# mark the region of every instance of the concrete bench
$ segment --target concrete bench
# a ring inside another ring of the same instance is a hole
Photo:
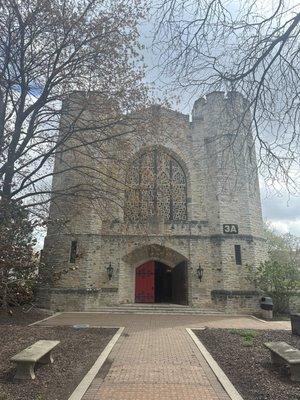
[[[269,349],[271,353],[272,363],[279,366],[288,365],[290,369],[291,377],[292,381],[300,382],[300,350],[293,347],[285,342],[269,342],[264,345]]]
[[[10,359],[17,364],[17,369],[15,379],[35,379],[35,374],[34,370],[36,362],[43,364],[53,363],[53,358],[50,351],[60,343],[59,341],[43,340],[39,340],[16,355]]]

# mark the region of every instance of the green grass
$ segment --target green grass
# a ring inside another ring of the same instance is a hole
[[[247,347],[251,347],[253,344],[253,339],[259,334],[257,331],[250,329],[231,329],[229,332],[232,334],[241,336],[243,339],[243,346]]]

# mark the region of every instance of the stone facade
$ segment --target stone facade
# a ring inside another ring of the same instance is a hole
[[[101,205],[79,196],[65,196],[53,198],[50,208],[50,221],[56,221],[64,217],[67,222],[63,229],[54,224],[49,226],[43,254],[45,264],[57,270],[70,270],[51,285],[40,288],[40,301],[42,306],[57,310],[94,310],[105,305],[114,305],[135,302],[136,268],[150,260],[158,261],[172,268],[181,263],[186,263],[186,278],[188,305],[204,309],[214,309],[229,312],[252,312],[258,307],[257,295],[247,277],[248,267],[258,265],[266,256],[262,225],[261,206],[255,154],[250,125],[249,103],[238,93],[213,92],[195,102],[191,117],[165,108],[153,107],[146,111],[145,115],[152,116],[150,134],[133,136],[126,144],[107,144],[107,151],[113,154],[118,146],[118,163],[113,156],[103,166],[107,176],[113,175],[115,180],[122,183],[118,204],[104,199]],[[56,159],[52,191],[62,193],[81,179],[74,171],[60,172],[65,164],[75,166],[82,162],[91,163],[82,152],[76,155],[66,151]],[[225,224],[237,224],[238,233],[226,233]],[[76,263],[70,263],[71,242],[76,245]],[[113,275],[110,280],[106,270],[110,262],[113,269]],[[203,277],[200,282],[197,273],[199,263],[203,269]],[[64,119],[72,118],[73,114],[67,110]],[[64,130],[64,120],[60,124]]]

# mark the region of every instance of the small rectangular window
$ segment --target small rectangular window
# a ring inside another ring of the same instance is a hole
[[[241,250],[241,246],[239,245],[235,245],[235,260],[237,265],[242,265]]]
[[[70,257],[69,262],[71,263],[75,263],[76,259],[77,247],[77,241],[71,241]]]

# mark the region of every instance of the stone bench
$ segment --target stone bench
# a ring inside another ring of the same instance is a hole
[[[35,379],[35,374],[34,370],[36,362],[43,364],[53,363],[53,358],[50,351],[60,343],[59,341],[45,340],[39,340],[16,355],[10,359],[17,364],[17,369],[15,379]]]
[[[290,369],[291,377],[292,381],[300,382],[300,350],[293,347],[285,342],[269,342],[264,345],[269,349],[271,353],[272,363],[279,366],[288,365]]]

